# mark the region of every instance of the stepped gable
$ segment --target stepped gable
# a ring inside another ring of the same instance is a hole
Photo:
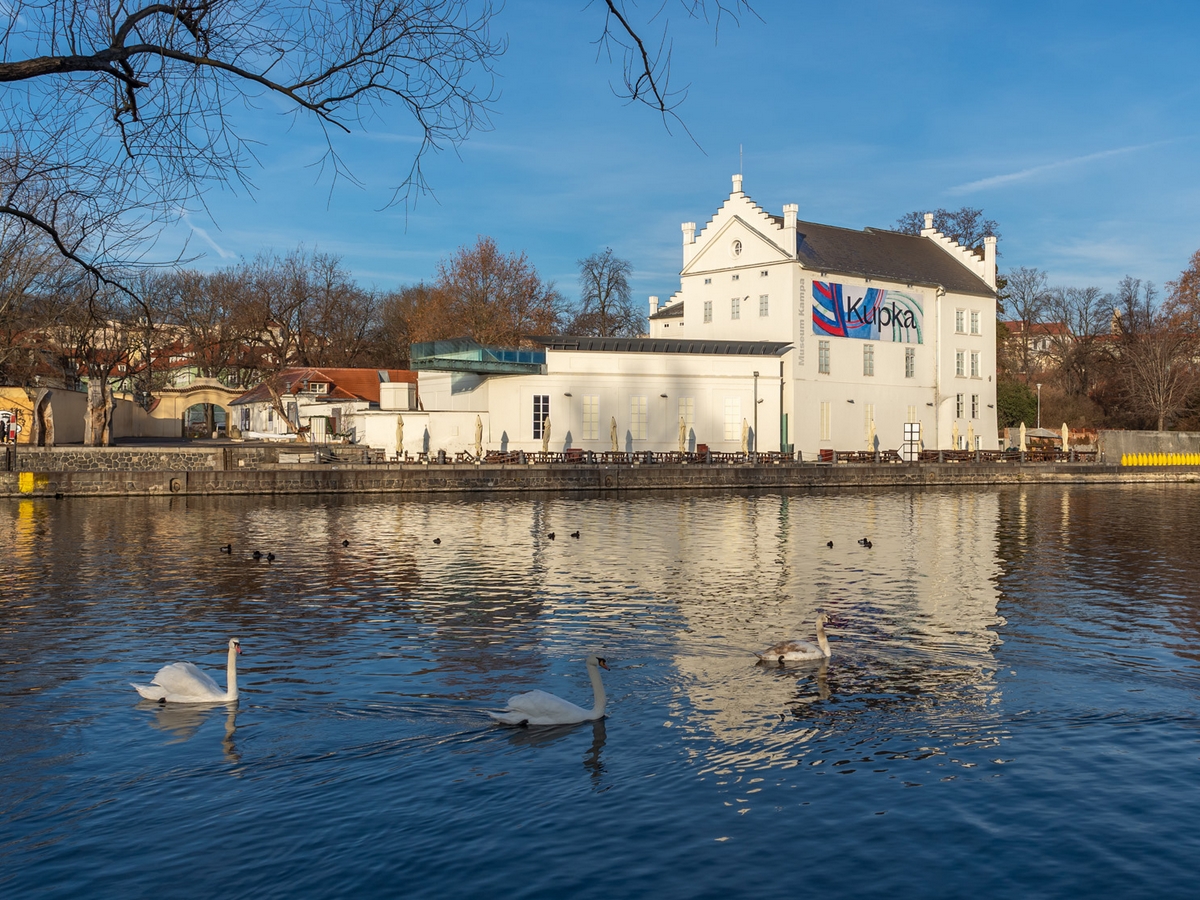
[[[892,231],[868,228],[862,231],[808,222],[797,222],[797,259],[808,270],[885,279],[896,282],[926,286],[940,285],[950,292],[995,297],[995,291],[981,278],[928,237],[910,235]],[[964,248],[961,252],[975,256],[973,252]]]

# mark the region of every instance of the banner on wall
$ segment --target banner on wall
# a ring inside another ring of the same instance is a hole
[[[872,288],[813,280],[812,285],[812,321],[814,334],[887,342],[923,344],[923,295],[919,293],[877,288]]]

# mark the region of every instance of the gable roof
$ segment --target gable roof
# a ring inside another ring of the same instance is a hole
[[[305,383],[324,383],[329,385],[328,391],[318,396],[325,400],[362,400],[378,403],[380,399],[380,383],[391,382],[417,383],[417,373],[407,370],[348,368],[293,367],[281,371],[278,376],[282,383],[282,393],[295,395],[301,392]],[[270,401],[271,394],[266,384],[261,384],[232,401],[231,405]]]
[[[888,230],[868,228],[862,231],[808,222],[797,222],[797,259],[806,269],[867,277],[876,277],[898,282],[930,286],[939,285],[952,292],[994,297],[996,292],[982,279],[928,238]]]

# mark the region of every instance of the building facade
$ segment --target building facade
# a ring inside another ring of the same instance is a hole
[[[796,204],[784,205],[781,217],[766,212],[742,191],[742,176],[734,176],[732,193],[704,227],[683,223],[683,260],[680,289],[662,305],[650,297],[650,338],[696,341],[771,341],[791,344],[784,357],[782,413],[778,428],[781,446],[811,455],[820,450],[895,449],[904,442],[907,424],[919,424],[922,449],[996,448],[996,239],[988,236],[981,250],[968,249],[934,230],[930,215],[920,236],[875,229],[858,231],[799,220]]]

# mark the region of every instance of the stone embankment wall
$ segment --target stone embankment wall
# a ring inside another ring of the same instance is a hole
[[[1184,432],[1131,431],[1101,430],[1098,435],[1097,442],[1102,459],[1112,462],[1119,462],[1124,454],[1169,454],[1200,453],[1200,433]]]
[[[473,465],[469,464],[425,465],[268,465],[253,469],[135,471],[131,470],[29,471],[0,472],[0,496],[18,497],[272,494],[502,492],[599,492],[629,490],[787,489],[916,487],[1054,483],[1200,483],[1200,468],[1184,467],[1133,468],[1090,464],[924,464],[787,465],[706,465],[672,464],[634,465]]]

